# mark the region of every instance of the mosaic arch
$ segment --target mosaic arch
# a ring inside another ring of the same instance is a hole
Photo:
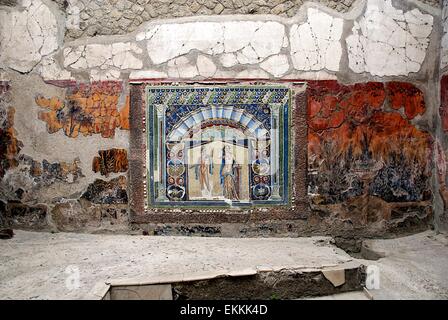
[[[289,200],[288,195],[288,171],[290,89],[284,86],[227,86],[159,86],[147,86],[147,133],[148,203],[153,206],[241,206],[287,204]]]

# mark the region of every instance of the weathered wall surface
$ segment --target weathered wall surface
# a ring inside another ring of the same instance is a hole
[[[448,183],[447,168],[448,164],[447,159],[448,141],[447,137],[448,129],[448,1],[444,0],[443,2],[442,15],[442,31],[440,65],[440,101],[439,114],[441,121],[440,125],[436,129],[437,135],[438,137],[436,149],[436,159],[435,157],[437,172],[437,181],[439,192],[435,194],[436,200],[435,207],[439,209],[441,213],[437,223],[442,227],[440,228],[448,229],[448,196],[447,181]]]
[[[66,83],[63,87],[45,84],[39,76],[12,76],[9,82],[9,99],[10,111],[10,119],[5,134],[9,134],[8,139],[3,140],[7,145],[2,150],[2,166],[5,171],[0,184],[2,199],[6,208],[4,217],[14,226],[21,226],[29,228],[50,228],[69,231],[73,230],[102,228],[109,229],[126,228],[127,208],[126,176],[122,173],[126,167],[127,154],[116,150],[126,150],[128,143],[127,113],[123,116],[116,110],[126,111],[126,100],[124,96],[121,82],[106,82],[87,84]],[[46,99],[42,94],[57,98]],[[110,151],[104,154],[101,150]]]
[[[300,1],[258,1],[245,5],[243,1],[159,1],[72,1],[24,1],[1,3],[0,12],[0,134],[2,138],[0,146],[0,222],[22,227],[73,231],[80,230],[128,230],[130,189],[128,183],[128,171],[132,158],[129,148],[129,82],[145,79],[181,81],[220,79],[302,80],[306,82],[308,127],[308,214],[294,222],[267,222],[263,225],[231,227],[204,223],[194,226],[156,225],[157,233],[177,232],[224,234],[224,229],[240,234],[291,231],[299,233],[316,232],[333,232],[372,235],[419,229],[443,220],[446,171],[445,105],[444,80],[440,84],[442,95],[439,109],[439,64],[444,68],[444,45],[442,11],[436,1],[403,1],[381,0],[353,1],[319,1],[302,5]]]
[[[74,38],[102,35],[123,34],[134,31],[144,22],[154,19],[175,18],[202,15],[269,14],[288,17],[292,17],[296,14],[298,8],[306,1],[300,0],[226,0],[222,1],[214,0],[196,0],[192,1],[180,0],[159,0],[155,1],[145,0],[70,0],[66,2],[55,0],[59,5],[66,9],[69,24],[67,28],[67,37]],[[315,0],[314,2],[319,3],[338,12],[348,12],[354,4],[356,0],[345,0],[341,1],[331,0]],[[436,7],[440,4],[438,0],[425,0],[421,2]]]
[[[414,126],[410,120],[426,112],[424,96],[421,90],[411,84],[403,82],[370,82],[344,86],[334,81],[310,82],[308,101],[309,128],[308,153],[310,199],[312,208],[330,219],[346,219],[356,225],[380,224],[386,221],[399,226],[431,217],[431,159],[432,139],[429,133]]]

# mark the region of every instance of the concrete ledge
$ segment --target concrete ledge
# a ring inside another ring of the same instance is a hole
[[[361,268],[361,264],[332,244],[330,237],[284,238],[244,238],[164,237],[121,235],[28,232],[17,230],[14,238],[0,242],[0,299],[101,299],[114,286],[165,284],[182,284],[194,282],[213,283],[224,281],[228,286],[240,283],[234,279],[254,279],[258,277],[273,277],[280,275],[288,280],[288,274],[297,274],[313,283],[313,277],[317,277],[329,288],[335,288],[323,275],[322,271],[343,269],[356,271]]]
[[[365,267],[361,264],[354,261],[335,266],[324,266],[313,268],[305,268],[301,266],[284,267],[280,266],[264,266],[235,270],[216,270],[212,272],[172,275],[157,277],[145,277],[122,279],[112,279],[105,282],[98,282],[93,289],[85,298],[91,300],[129,299],[133,295],[114,294],[115,289],[129,290],[134,293],[134,298],[154,300],[166,300],[168,296],[166,289],[160,286],[167,285],[173,288],[184,287],[194,288],[206,284],[213,290],[214,282],[230,282],[237,286],[264,286],[267,294],[247,298],[266,298],[278,289],[276,284],[288,278],[293,278],[293,284],[290,288],[296,288],[286,298],[295,299],[310,295],[325,295],[364,289]],[[322,291],[309,291],[308,284],[311,278],[317,284],[324,284]],[[207,296],[222,299],[229,298],[220,289],[215,292],[210,292]],[[204,293],[200,294],[193,291],[191,298],[196,299],[204,298]],[[265,279],[277,278],[271,287]],[[322,273],[323,277],[315,277]],[[168,300],[173,299],[172,295]]]

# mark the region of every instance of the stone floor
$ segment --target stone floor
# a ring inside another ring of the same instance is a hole
[[[13,239],[0,241],[0,299],[81,299],[87,297],[97,283],[119,279],[125,282],[147,281],[153,278],[176,275],[180,277],[210,272],[235,272],[259,266],[266,266],[288,268],[321,269],[353,263],[353,259],[343,251],[330,244],[330,238],[326,237],[272,239],[268,238],[213,238],[115,235],[101,235],[66,233],[43,233],[16,231]],[[69,290],[66,286],[66,280],[70,285],[70,271],[78,268],[80,275],[80,289]]]
[[[377,261],[356,259],[366,266],[373,265],[378,267],[380,280],[379,289],[373,290],[351,292],[315,298],[312,300],[365,300],[369,299],[382,300],[410,299],[414,300],[425,299],[448,299],[448,234],[439,234],[429,231],[401,238],[382,240],[365,240],[362,245],[383,258],[376,260]]]
[[[374,299],[448,299],[448,234],[436,234],[433,232],[429,231],[418,234],[401,238],[386,240],[368,240],[363,243],[372,250],[379,253],[385,257],[375,261],[363,260],[358,260],[367,266],[371,264],[379,266],[380,275],[380,290],[369,290]]]
[[[221,238],[133,236],[125,235],[100,235],[65,233],[41,233],[21,231],[15,231],[15,238],[8,240],[0,240],[0,299],[82,299],[88,297],[97,283],[118,279],[133,282],[175,275],[181,277],[199,273],[216,272],[237,272],[244,269],[257,267],[320,269],[339,267],[349,264],[374,264],[379,267],[381,280],[380,290],[370,291],[374,299],[406,299],[410,298],[425,299],[448,299],[448,274],[445,269],[448,264],[448,236],[429,232],[393,240],[376,240],[368,242],[369,248],[386,256],[376,261],[355,259],[331,244],[329,237],[290,238],[247,238],[243,239]],[[73,289],[70,285],[75,270],[79,270],[80,279],[78,288]],[[328,299],[364,298],[362,295],[354,293],[340,296],[329,296]]]

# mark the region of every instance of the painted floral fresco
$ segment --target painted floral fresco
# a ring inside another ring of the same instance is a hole
[[[313,205],[331,205],[362,198],[367,201],[376,201],[380,198],[382,203],[408,203],[424,201],[431,199],[430,180],[430,165],[432,140],[430,134],[417,128],[409,121],[426,112],[423,94],[418,88],[408,83],[394,82],[385,83],[371,82],[346,86],[334,81],[309,82],[308,97],[308,105],[309,143],[308,147],[309,177],[309,192]],[[363,210],[369,210],[369,206],[363,202]]]
[[[289,89],[284,87],[253,86],[245,87],[148,87],[148,137],[151,167],[150,190],[150,202],[156,204],[168,204],[172,202],[188,205],[250,205],[256,203],[283,203],[287,201],[287,181],[288,149]]]
[[[62,129],[67,137],[76,138],[80,134],[85,136],[95,134],[100,134],[105,138],[113,138],[115,134],[115,129],[129,129],[129,99],[126,99],[126,104],[119,109],[119,99],[123,89],[121,81],[102,81],[89,84],[81,83],[68,86],[66,97],[62,100],[57,97],[47,98],[40,96],[36,98],[37,105],[48,110],[39,112],[39,119],[47,123],[47,128],[49,133],[54,133]]]

